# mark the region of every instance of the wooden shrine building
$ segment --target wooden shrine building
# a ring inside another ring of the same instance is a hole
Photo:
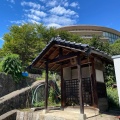
[[[64,40],[63,40],[59,37],[57,37],[52,39],[49,43],[42,51],[34,61],[32,62],[31,67],[39,69],[45,69],[46,71],[46,77],[45,84],[46,82],[45,88],[46,92],[45,97],[45,108],[47,111],[48,105],[48,71],[55,71],[60,73],[61,79],[61,108],[65,108],[64,107],[69,105],[72,103],[74,103],[80,106],[80,113],[84,115],[84,105],[86,105],[93,106],[100,109],[100,111],[103,107],[105,110],[108,106],[107,100],[106,87],[104,81],[104,76],[103,71],[104,73],[104,67],[105,63],[109,64],[113,63],[112,58],[109,56],[104,52],[89,46],[88,44],[84,44],[72,42]]]

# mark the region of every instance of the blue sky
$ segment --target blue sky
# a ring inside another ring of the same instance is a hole
[[[30,22],[31,23],[42,23],[47,26],[53,26],[58,27],[70,25],[85,24],[94,25],[98,25],[107,27],[115,29],[119,31],[120,31],[120,0],[72,0],[0,0],[0,18],[1,22],[0,24],[1,28],[0,33],[0,46],[1,48],[4,42],[2,38],[5,33],[9,32],[8,28],[12,25],[15,24],[19,25],[22,24]]]

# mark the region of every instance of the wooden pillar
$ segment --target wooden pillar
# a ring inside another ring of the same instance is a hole
[[[77,58],[77,64],[78,74],[79,88],[79,99],[80,109],[80,113],[83,114],[84,114],[84,105],[83,96],[82,83],[82,76],[81,63],[80,55],[78,55]]]
[[[61,109],[64,110],[65,104],[65,92],[64,87],[65,89],[64,84],[63,73],[63,69],[61,64]]]
[[[48,104],[48,62],[46,61],[45,63],[46,67],[46,71],[45,84],[45,109],[47,112]]]
[[[94,107],[98,107],[98,100],[97,91],[97,87],[96,76],[95,67],[95,63],[94,58],[91,59],[92,65],[92,77],[91,75],[92,79],[93,91],[93,105]]]
[[[61,109],[64,110],[65,102],[65,94],[64,85],[63,72],[62,61],[61,63]],[[59,56],[60,58],[63,54],[63,50],[60,46],[59,51]]]

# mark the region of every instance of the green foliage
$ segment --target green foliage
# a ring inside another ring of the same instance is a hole
[[[4,72],[3,71],[2,64],[3,66],[3,61],[0,61],[0,72]]]
[[[53,88],[54,87],[50,87],[49,96],[48,101],[51,103],[55,103],[55,92]]]
[[[36,80],[45,80],[45,71],[43,69],[41,77],[37,77]]]
[[[66,31],[58,31],[58,35],[63,39],[67,40],[68,41],[75,42],[79,43],[82,42],[83,39],[79,37],[81,36],[77,35],[76,35]]]
[[[110,46],[111,51],[110,51],[112,55],[119,55],[120,53],[120,39],[119,39],[112,44]]]
[[[43,107],[45,105],[45,101],[40,101],[42,102],[36,102],[32,105],[35,107]]]
[[[3,38],[5,42],[4,43],[3,47],[0,51],[0,55],[4,57],[6,54],[10,53],[14,54],[18,54],[19,55],[22,62],[22,65],[26,67],[27,66],[31,63],[31,62],[39,53],[51,39],[51,38],[55,37],[59,35],[62,39],[68,40],[74,42],[80,42],[84,39],[81,38],[77,35],[72,34],[66,31],[59,31],[52,27],[48,28],[45,26],[41,24],[25,24],[20,26],[16,25],[12,25],[9,29],[9,32],[5,34]]]
[[[58,82],[59,78],[59,75],[56,73],[50,72],[49,70],[48,75],[48,79],[51,80],[57,80]],[[42,73],[41,77],[36,78],[36,80],[41,80],[45,79],[45,70],[43,70]]]
[[[12,75],[13,78],[15,82],[19,82],[22,76],[22,67],[21,62],[18,55],[14,54],[8,54],[4,59],[3,61],[2,68],[5,73]]]
[[[56,97],[56,93],[53,87],[51,85],[49,92],[48,102],[49,106],[60,106],[60,104],[57,100]]]
[[[95,47],[95,48],[108,53],[110,52],[110,46],[109,42],[106,41],[106,42],[101,41],[99,36],[94,36],[89,40],[87,40],[83,39],[82,42],[83,43],[89,44],[91,46]]]
[[[104,75],[105,73],[105,82],[107,87],[112,87],[113,84],[116,83],[115,75],[114,66],[109,64],[110,65],[106,65]]]
[[[110,108],[115,109],[119,108],[119,102],[118,93],[117,89],[114,88],[114,89],[110,87],[108,87],[107,90],[108,99],[109,105]]]
[[[9,30],[10,30],[9,33],[7,33],[5,34],[3,40],[4,38],[5,42],[2,49],[2,55],[4,55],[8,53],[18,54],[20,57],[20,58],[22,61],[23,66],[27,66],[37,55],[43,48],[45,45],[46,44],[42,41],[43,39],[40,34],[39,32],[38,34],[37,27],[39,25],[33,24],[26,24],[19,26],[15,25],[11,26]],[[40,28],[41,26],[41,31],[45,28],[41,25]]]

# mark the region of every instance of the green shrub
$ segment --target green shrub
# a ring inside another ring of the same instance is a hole
[[[108,87],[107,89],[107,93],[108,97],[109,107],[113,109],[118,109],[119,107],[119,103],[118,92],[116,88]]]
[[[4,59],[2,65],[3,72],[4,72],[8,74],[12,75],[14,81],[18,83],[20,80],[22,76],[22,67],[21,62],[18,55],[14,54],[8,54]]]
[[[45,101],[40,101],[42,102],[36,102],[32,105],[35,107],[43,107],[45,105]]]
[[[0,72],[3,72],[3,68],[2,67],[3,63],[4,62],[0,61]]]
[[[53,88],[54,87],[50,87],[50,90],[48,100],[51,104],[54,103],[55,103],[55,92]]]

